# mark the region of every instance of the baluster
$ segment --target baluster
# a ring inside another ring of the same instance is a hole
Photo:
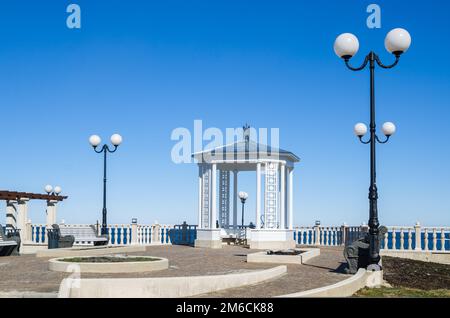
[[[437,249],[437,232],[436,228],[433,228],[433,251],[436,251]]]
[[[324,229],[320,230],[319,229],[320,235],[319,245],[323,244],[324,240],[323,242],[324,234]]]
[[[35,225],[32,230],[33,234],[33,241],[34,243],[38,243],[37,232],[37,225]]]
[[[125,237],[126,239],[125,230],[125,226],[123,225],[121,225],[121,244],[124,245],[125,243]]]
[[[387,231],[384,235],[384,249],[387,250],[388,248],[388,233]]]
[[[441,251],[444,251],[445,249],[445,233],[444,229],[441,229]]]
[[[408,232],[408,250],[412,250],[412,229],[409,229]]]
[[[428,229],[425,229],[424,234],[424,250],[428,251],[429,250],[429,246]]]
[[[394,227],[392,230],[392,249],[395,250],[396,250],[396,230]]]
[[[172,226],[168,226],[166,234],[167,236],[167,240],[168,244],[172,244],[171,241],[171,240],[169,233],[171,228],[172,230]]]
[[[402,228],[400,228],[400,250],[404,250],[404,229]]]

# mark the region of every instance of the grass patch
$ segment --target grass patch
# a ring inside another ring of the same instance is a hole
[[[136,262],[145,262],[156,261],[160,260],[159,258],[139,257],[123,257],[105,256],[102,256],[98,257],[81,257],[65,258],[60,260],[65,262],[80,263],[115,263]]]
[[[403,297],[408,298],[408,297],[419,298],[445,297],[450,297],[450,290],[448,289],[427,290],[423,290],[403,287],[396,287],[392,288],[383,287],[379,288],[365,288],[357,292],[354,296],[357,297],[372,297],[377,298],[381,297],[386,298],[392,297],[399,298]]]

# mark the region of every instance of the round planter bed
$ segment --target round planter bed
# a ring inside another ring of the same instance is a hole
[[[64,272],[99,273],[129,273],[155,271],[167,269],[169,265],[168,259],[148,256],[123,256],[112,255],[108,256],[91,256],[77,257],[55,258],[49,260],[49,270],[53,271]]]

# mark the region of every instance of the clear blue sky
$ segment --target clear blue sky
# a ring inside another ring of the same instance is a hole
[[[93,132],[107,140],[116,131],[123,135],[124,143],[109,161],[109,222],[126,223],[136,216],[140,223],[165,223],[196,222],[197,200],[197,167],[193,164],[174,165],[170,159],[172,129],[179,127],[193,128],[194,119],[202,119],[205,127],[238,127],[247,122],[256,127],[280,128],[280,146],[296,153],[302,160],[295,170],[295,224],[309,225],[319,218],[323,224],[359,224],[368,219],[369,149],[353,137],[353,125],[358,121],[368,122],[368,74],[349,72],[333,52],[334,38],[342,32],[352,32],[360,38],[360,51],[353,63],[359,63],[371,48],[387,62],[393,59],[384,49],[384,36],[391,28],[404,27],[411,32],[413,44],[396,69],[377,71],[377,110],[379,126],[385,121],[395,121],[398,131],[391,142],[378,148],[378,177],[380,222],[387,225],[412,224],[418,220],[427,225],[450,225],[450,157],[449,142],[450,26],[448,1],[247,1],[173,1],[60,0],[56,1],[1,1],[0,6],[0,86],[1,123],[0,189],[41,192],[45,184],[61,185],[69,199],[60,206],[58,218],[73,223],[93,223],[101,217],[102,161],[86,142]],[[66,26],[66,6],[73,2],[82,8],[82,30],[69,30]],[[374,2],[382,8],[382,29],[374,30],[366,27],[366,6]],[[243,176],[240,187],[249,192],[248,221],[254,214],[254,175]],[[30,216],[34,222],[45,222],[44,202],[36,202],[30,206]]]

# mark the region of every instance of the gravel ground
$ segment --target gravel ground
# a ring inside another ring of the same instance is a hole
[[[257,251],[235,246],[226,246],[222,249],[206,249],[181,246],[148,246],[145,252],[128,253],[131,255],[136,255],[164,257],[169,259],[170,269],[161,271],[144,273],[96,274],[82,274],[81,278],[100,278],[139,277],[167,277],[227,274],[269,268],[276,266],[276,264],[258,264],[246,262],[246,255]],[[240,288],[232,289],[219,293],[204,295],[204,297],[267,297],[302,291],[335,283],[348,277],[341,270],[344,260],[341,247],[321,248],[321,255],[311,260],[306,265],[288,265],[288,273],[279,279],[256,285],[252,288]],[[47,258],[37,258],[31,254],[17,257],[0,257],[0,296],[13,292],[19,295],[24,292],[45,293],[54,293],[58,291],[61,280],[69,274],[49,271]]]

